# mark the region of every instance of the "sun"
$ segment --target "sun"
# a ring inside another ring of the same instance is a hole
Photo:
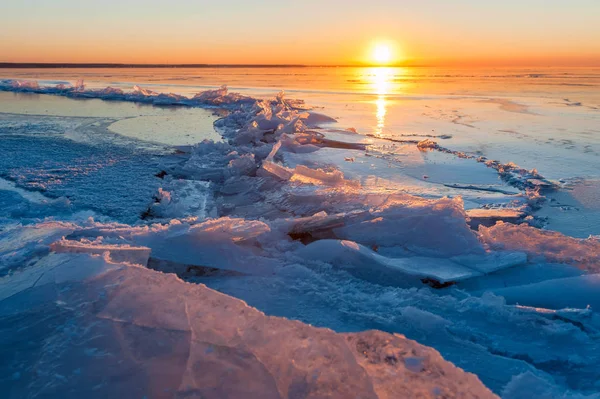
[[[374,62],[379,65],[385,65],[389,64],[392,60],[392,52],[390,46],[383,44],[379,44],[374,47],[372,57]]]

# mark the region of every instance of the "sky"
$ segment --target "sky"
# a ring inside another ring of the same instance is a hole
[[[0,9],[0,62],[103,62],[128,63],[290,64],[331,65],[373,63],[373,48],[383,45],[390,49],[392,63],[413,65],[584,66],[600,66],[600,0],[419,0],[302,0],[211,0],[3,0]]]

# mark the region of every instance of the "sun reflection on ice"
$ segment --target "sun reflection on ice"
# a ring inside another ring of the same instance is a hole
[[[386,129],[386,122],[387,110],[390,105],[390,96],[404,91],[407,87],[407,82],[401,78],[408,72],[405,68],[399,67],[370,67],[366,72],[364,81],[368,84],[369,91],[377,96],[373,102],[376,106],[376,110],[375,114],[376,120],[375,136],[381,136]]]
[[[376,117],[377,120],[376,133],[377,136],[381,136],[383,131],[385,127],[385,118],[387,110],[386,109],[386,101],[384,96],[380,96],[376,101],[377,108]]]
[[[369,75],[374,92],[378,95],[375,101],[376,107],[376,120],[377,122],[375,134],[377,136],[381,136],[385,128],[385,122],[387,110],[387,95],[390,93],[393,73],[392,68],[382,67],[372,68]]]

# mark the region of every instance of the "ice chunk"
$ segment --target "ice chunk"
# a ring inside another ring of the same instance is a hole
[[[429,201],[408,196],[404,198],[400,197],[396,199],[389,197],[370,211],[369,217],[360,218],[352,221],[334,231],[339,238],[355,241],[368,246],[383,246],[388,247],[401,246],[420,254],[438,256],[452,256],[470,253],[483,253],[483,249],[476,236],[466,223],[462,202],[460,198],[451,199],[445,198],[435,201]]]
[[[181,179],[168,179],[155,196],[155,202],[151,204],[142,216],[144,219],[155,218],[178,218],[193,217],[204,218],[208,216],[210,205],[210,182]]]
[[[360,182],[345,179],[343,173],[336,169],[325,170],[323,169],[312,169],[302,165],[297,165],[295,168],[290,180],[294,182],[298,182],[308,184],[334,186],[343,186],[360,187]]]
[[[317,127],[322,124],[328,124],[337,122],[337,120],[326,115],[314,112],[307,112],[301,116],[302,119],[307,126],[311,128]]]
[[[442,284],[464,280],[481,275],[481,273],[475,270],[443,258],[412,257],[406,258],[391,258],[382,256],[363,246],[351,241],[327,240],[319,240],[297,251],[302,258],[331,263],[346,270],[360,278],[380,283],[404,286],[419,285],[422,280],[434,280]]]
[[[461,282],[458,287],[474,293],[481,293],[492,290],[502,288],[526,285],[554,279],[579,276],[585,272],[566,264],[536,263],[534,264],[529,263],[516,266],[503,268],[481,277]]]
[[[481,224],[488,226],[493,225],[498,221],[502,221],[515,223],[523,219],[527,215],[523,209],[507,208],[492,208],[488,209],[480,208],[476,209],[471,209],[466,211],[466,215],[470,220],[470,224],[475,227]]]
[[[292,170],[276,163],[271,161],[264,161],[261,166],[259,173],[258,171],[259,176],[267,176],[276,178],[283,181],[287,181],[290,180],[294,173]]]
[[[419,142],[418,141],[417,147],[421,150],[433,150],[438,148],[439,146],[436,142],[430,139],[425,139]]]
[[[514,225],[498,222],[495,226],[487,228],[483,226],[479,226],[479,235],[482,242],[497,250],[521,251],[527,253],[530,259],[544,259],[550,262],[558,262],[571,264],[590,271],[600,271],[600,242],[594,239],[578,239],[562,235],[557,232],[541,230],[527,225]]]
[[[594,310],[600,309],[600,274],[584,275],[550,280],[515,287],[503,288],[493,290],[493,292],[506,298],[507,302],[536,307],[541,308],[553,309],[574,308],[584,309],[589,306]]]
[[[272,259],[265,258],[262,250],[256,241],[258,237],[271,231],[269,226],[262,222],[224,217],[195,224],[174,224],[151,230],[132,230],[129,239],[137,245],[152,248],[151,256],[156,259],[168,261],[180,264],[229,270],[253,274],[270,274],[278,262]]]
[[[340,335],[330,330],[315,328],[297,321],[267,316],[242,302],[201,285],[187,284],[173,276],[134,266],[110,263],[102,258],[81,254],[63,254],[72,257],[72,261],[53,267],[54,274],[71,277],[36,286],[0,301],[0,326],[10,325],[10,330],[1,329],[2,344],[10,344],[11,351],[4,351],[0,371],[3,376],[18,376],[0,380],[0,389],[16,397],[43,396],[69,397],[74,393],[88,398],[190,396],[217,398],[316,397],[342,398],[355,397],[368,398],[429,396],[434,391],[449,397],[486,398],[495,397],[477,378],[445,361],[438,352],[401,336],[375,331]],[[81,270],[94,271],[85,275],[71,274]]]
[[[0,234],[0,275],[6,272],[6,269],[13,267],[22,267],[32,260],[47,253],[49,244],[74,231],[77,227],[71,223],[61,222],[44,222],[39,224],[22,226],[21,224],[5,227]]]
[[[343,226],[347,217],[349,217],[345,214],[339,214],[329,215],[323,211],[311,216],[296,218],[289,218],[284,220],[280,220],[273,222],[287,233],[290,234],[311,234],[330,230],[337,227]]]
[[[240,102],[250,102],[254,101],[249,97],[243,96],[237,93],[229,93],[226,85],[222,85],[220,88],[209,90],[196,94],[191,100],[195,103],[211,105],[218,106],[229,105]]]
[[[67,240],[63,239],[50,245],[50,249],[57,253],[85,253],[99,255],[108,253],[112,261],[119,263],[124,262],[146,266],[150,255],[150,248],[144,247],[137,247],[126,244],[105,244],[101,242],[89,241],[90,240],[80,241]]]

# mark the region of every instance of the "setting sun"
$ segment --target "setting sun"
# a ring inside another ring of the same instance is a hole
[[[378,64],[382,65],[389,64],[392,59],[392,54],[391,50],[389,46],[385,44],[379,44],[374,48],[373,55],[373,61]]]

